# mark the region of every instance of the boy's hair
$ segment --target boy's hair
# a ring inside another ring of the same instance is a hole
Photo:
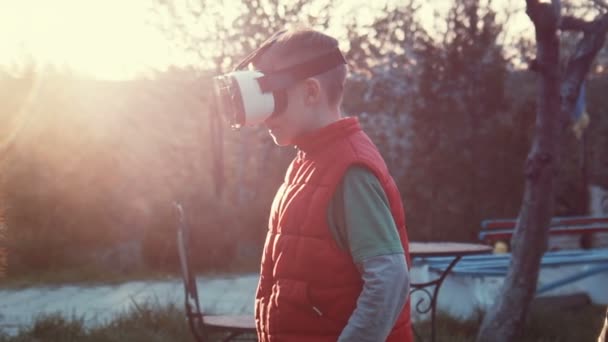
[[[318,31],[308,28],[298,28],[300,29],[288,30],[280,34],[270,48],[252,63],[262,71],[274,71],[292,66],[314,58],[339,47],[339,45],[336,39]],[[344,90],[344,85],[347,73],[347,66],[343,64],[324,73],[314,76],[319,82],[331,106],[341,103]]]

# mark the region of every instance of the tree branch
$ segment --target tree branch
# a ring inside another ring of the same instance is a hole
[[[527,5],[526,8],[526,14],[529,16],[535,27],[537,36],[547,34],[551,35],[555,34],[555,30],[560,26],[561,16],[561,0],[552,0],[551,3],[542,3],[537,0],[526,0]]]
[[[592,22],[588,31],[586,31],[583,37],[578,43],[575,51],[569,61],[565,72],[561,87],[562,105],[562,113],[571,113],[574,108],[581,84],[587,75],[596,56],[599,51],[604,45],[608,31],[608,11]]]
[[[564,31],[579,31],[586,32],[590,31],[593,27],[594,23],[578,18],[571,16],[564,16],[560,25],[560,29]]]
[[[601,9],[608,10],[608,3],[604,0],[592,0],[595,6]]]
[[[534,25],[536,23],[536,19],[538,15],[539,0],[526,0],[526,13],[530,18]]]

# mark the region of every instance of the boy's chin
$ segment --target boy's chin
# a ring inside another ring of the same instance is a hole
[[[291,145],[291,139],[288,139],[288,137],[282,136],[278,134],[276,134],[270,133],[270,135],[276,145],[282,147]]]
[[[289,141],[281,140],[278,139],[273,137],[274,142],[276,145],[282,147],[289,146],[292,144]]]

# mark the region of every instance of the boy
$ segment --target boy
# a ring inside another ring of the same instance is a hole
[[[317,342],[330,341],[398,341],[402,342],[413,341],[410,318],[408,260],[408,241],[400,194],[378,150],[360,127],[356,118],[343,118],[340,109],[347,69],[343,62],[332,69],[299,81],[284,90],[284,109],[263,121],[278,146],[295,146],[298,154],[291,164],[273,202],[261,265],[261,274],[256,297],[256,324],[259,341]],[[269,47],[252,61],[257,70],[270,74],[297,65],[338,49],[338,40],[313,30],[301,29],[275,35]]]

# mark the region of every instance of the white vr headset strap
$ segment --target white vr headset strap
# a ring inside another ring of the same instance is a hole
[[[275,104],[273,94],[269,93],[264,94],[261,89],[257,79],[265,74],[254,70],[243,70],[238,71],[232,72],[230,76],[234,77],[238,84],[243,102],[243,107],[247,126],[260,124],[265,120],[273,113]]]

